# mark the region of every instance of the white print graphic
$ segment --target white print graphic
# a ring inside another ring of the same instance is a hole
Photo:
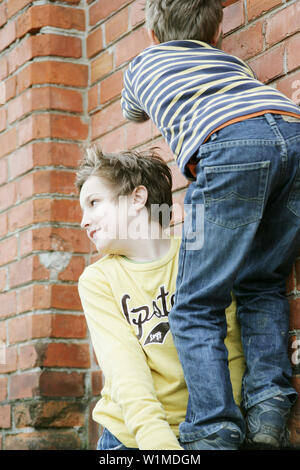
[[[135,330],[137,338],[146,345],[155,343],[161,345],[164,341],[166,336],[169,331],[169,325],[166,319],[167,319],[169,313],[168,306],[168,298],[170,301],[170,307],[173,307],[175,294],[169,294],[164,285],[159,287],[159,294],[152,301],[152,305],[142,305],[131,309],[129,305],[132,297],[127,293],[124,294],[121,299],[121,309],[127,321]],[[143,342],[144,328],[144,324],[154,319],[162,319],[162,321],[156,324]]]

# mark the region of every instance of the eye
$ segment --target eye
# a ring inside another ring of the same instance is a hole
[[[100,200],[98,199],[92,199],[90,202],[90,204],[92,207],[96,205],[96,204],[100,202]]]

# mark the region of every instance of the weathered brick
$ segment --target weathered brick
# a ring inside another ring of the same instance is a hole
[[[106,18],[111,14],[115,12],[123,6],[130,2],[130,0],[100,0],[102,1],[95,2],[90,8],[90,25],[94,25],[98,22]]]
[[[113,16],[105,22],[105,32],[106,44],[108,44],[119,38],[121,36],[128,31],[128,8],[125,8]]]
[[[121,71],[117,71],[101,81],[100,90],[100,103],[102,104],[107,102],[121,95],[121,93],[123,86],[123,72]]]
[[[254,26],[250,25],[247,29],[243,29],[232,34],[223,39],[222,49],[245,60],[255,56],[263,50],[263,45],[264,41],[262,33],[263,21],[258,21]]]
[[[69,30],[73,29],[81,31],[85,30],[85,20],[84,11],[76,8],[69,8],[52,4],[45,5],[34,5],[23,13],[17,20],[17,37],[23,37],[26,33],[39,31],[42,27],[49,26]]]
[[[84,409],[85,405],[82,403],[76,403],[69,401],[57,401],[49,400],[51,401],[30,402],[32,401],[21,403],[16,405],[14,411],[14,416],[16,427],[20,428],[28,426],[38,428],[53,427],[60,428],[65,427],[84,426]]]
[[[87,38],[87,56],[90,58],[101,51],[103,48],[103,42],[102,35],[103,37],[102,27],[99,27],[90,33]]]
[[[256,74],[259,80],[266,83],[284,74],[284,59],[285,49],[283,44],[279,46],[268,50],[257,58],[250,61],[249,60],[249,64]]]
[[[49,431],[40,431],[32,433],[7,434],[5,438],[5,446],[6,450],[76,450],[81,448],[80,438],[77,431],[73,430],[66,430],[59,432],[57,430]]]
[[[281,0],[247,0],[247,4],[248,20],[253,20],[253,19],[262,15],[273,8],[279,5],[281,5]]]
[[[0,428],[10,428],[11,426],[11,405],[7,405],[1,405],[0,408]]]
[[[84,381],[85,377],[85,373],[71,372],[47,371],[42,371],[40,379],[40,391],[42,396],[55,397],[83,397],[85,390],[85,383]]]
[[[30,398],[39,395],[39,384],[40,372],[34,371],[36,372],[25,372],[11,376],[10,380],[9,399],[14,400],[24,398]]]
[[[94,83],[109,74],[113,69],[113,55],[110,51],[106,51],[91,62],[91,82]]]
[[[133,58],[140,53],[144,49],[150,45],[150,41],[145,29],[138,29],[125,37],[119,41],[116,45],[116,65],[117,67],[125,63]]]
[[[299,31],[300,29],[300,5],[298,1],[295,4],[289,5],[284,9],[276,13],[271,17],[270,17],[266,23],[266,40],[268,45],[271,45],[277,43],[283,39]]]
[[[51,343],[46,346],[45,352],[45,356],[42,364],[46,367],[66,367],[87,368],[90,366],[89,353],[89,344],[57,343]]]
[[[245,22],[245,18],[244,5],[243,1],[238,1],[229,6],[225,9],[224,8],[223,25],[223,34],[226,34],[242,26]]]
[[[290,305],[290,330],[293,330],[300,329],[300,298],[295,298],[297,299],[292,299],[289,301]]]

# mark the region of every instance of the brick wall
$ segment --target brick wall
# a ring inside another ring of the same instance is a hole
[[[182,205],[187,183],[179,172],[167,147],[156,128],[149,120],[141,125],[125,121],[120,111],[120,96],[123,74],[130,60],[149,44],[143,26],[143,0],[76,0],[31,2],[27,0],[1,0],[0,5],[0,430],[0,449],[79,449],[94,448],[98,433],[97,426],[91,421],[91,412],[100,390],[101,376],[92,351],[77,292],[76,282],[85,265],[96,259],[91,246],[79,227],[80,212],[74,185],[74,172],[83,144],[99,142],[107,152],[131,148],[142,149],[153,145],[158,146],[172,170],[174,179],[174,202]],[[224,3],[224,49],[248,61],[261,79],[284,92],[296,102],[300,103],[300,0],[229,0]],[[300,259],[294,267],[287,284],[291,307],[291,357],[294,368],[294,382],[300,393],[300,371],[295,347],[300,338]],[[298,404],[293,411],[291,422],[291,444],[300,447],[300,410]],[[174,224],[181,222],[181,211],[174,218]]]

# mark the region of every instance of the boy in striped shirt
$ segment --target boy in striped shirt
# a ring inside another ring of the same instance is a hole
[[[291,386],[291,368],[287,352],[289,316],[289,305],[285,295],[285,281],[300,250],[300,107],[276,90],[260,82],[245,62],[221,50],[223,10],[220,0],[146,0],[146,22],[153,44],[132,61],[125,75],[122,96],[122,111],[128,119],[138,122],[151,118],[167,141],[182,172],[191,181],[185,199],[186,214],[179,263],[176,302],[168,317],[189,390],[189,405],[185,421],[180,425],[180,439],[191,449],[238,449],[245,437],[248,444],[262,448],[279,448],[282,444],[289,409],[296,400],[297,394]],[[234,402],[227,364],[227,351],[223,343],[226,334],[225,309],[230,303],[232,290],[236,297],[247,369],[243,384],[243,415]],[[204,213],[204,224],[200,219]]]

